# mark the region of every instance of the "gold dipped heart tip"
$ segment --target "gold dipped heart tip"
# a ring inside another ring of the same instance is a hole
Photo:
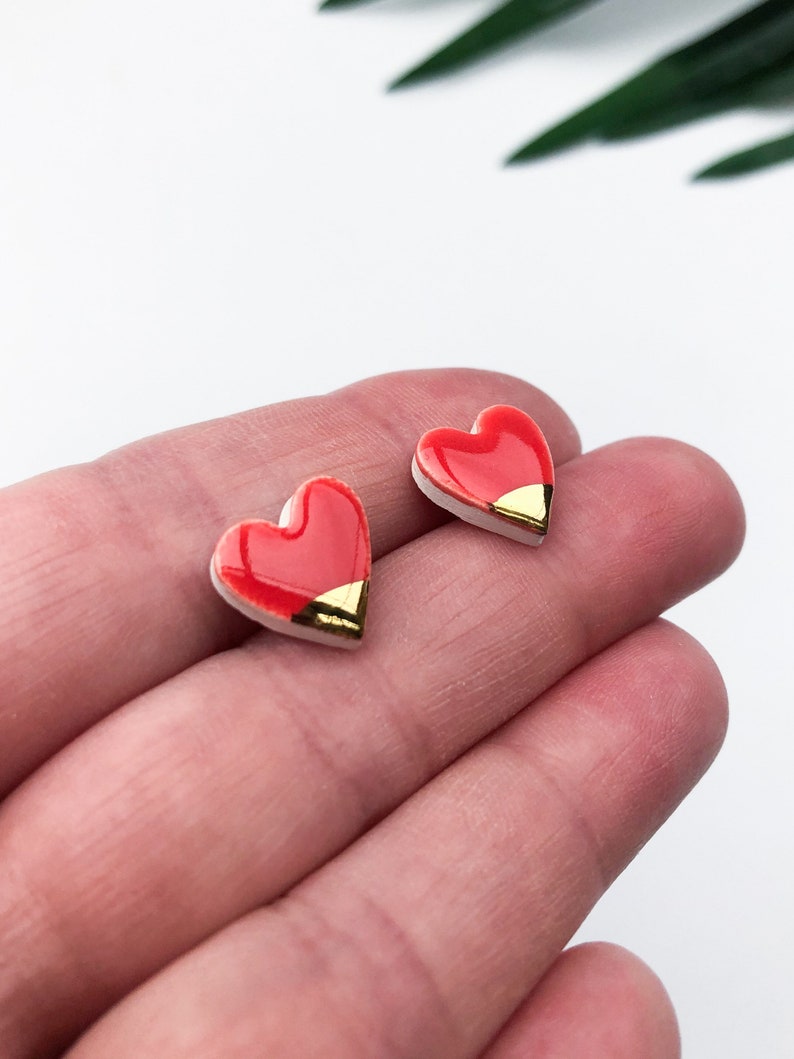
[[[510,491],[488,505],[490,511],[505,519],[539,535],[545,535],[548,531],[553,486],[548,484],[535,484]]]
[[[361,640],[364,630],[367,606],[369,581],[361,580],[332,590],[318,596],[297,613],[293,614],[291,621],[299,625],[355,641]]]

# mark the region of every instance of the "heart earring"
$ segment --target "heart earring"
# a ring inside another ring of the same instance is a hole
[[[285,505],[278,524],[260,520],[247,520],[231,527],[220,537],[209,568],[213,585],[226,602],[266,628],[303,639],[349,648],[359,645],[364,631],[371,563],[369,530],[363,506],[354,491],[339,479],[321,476],[304,482]]]
[[[547,533],[554,482],[554,473],[551,455],[542,431],[529,415],[512,406],[498,405],[487,408],[479,414],[470,433],[449,428],[434,429],[424,434],[418,442],[412,464],[413,477],[420,490],[432,501],[467,522],[529,545],[540,545]]]

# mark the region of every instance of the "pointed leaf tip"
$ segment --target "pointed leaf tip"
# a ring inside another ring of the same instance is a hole
[[[416,74],[416,67],[397,77],[387,84],[386,90],[390,92],[399,90],[416,84],[423,79]]]
[[[501,5],[398,78],[390,87],[396,88],[426,81],[467,67],[514,42],[536,32],[548,24],[570,17],[597,0],[506,0]]]
[[[339,9],[349,7],[359,6],[369,0],[323,0],[319,5],[318,10],[323,11],[321,10]]]
[[[794,161],[794,131],[780,138],[766,142],[728,156],[695,174],[692,179],[696,181],[704,181],[729,178],[742,176],[781,164]]]

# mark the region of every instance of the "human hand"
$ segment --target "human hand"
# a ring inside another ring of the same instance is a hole
[[[725,696],[719,673],[700,646],[656,615],[724,570],[740,548],[742,507],[727,477],[708,457],[679,443],[654,439],[627,440],[580,457],[575,429],[548,398],[515,379],[488,373],[441,370],[380,377],[325,397],[278,405],[146,440],[87,465],[45,475],[1,493],[2,564],[0,746],[0,1038],[3,1059],[40,1059],[68,1051],[70,1059],[449,1057],[672,1057],[678,1052],[676,1023],[661,985],[638,960],[611,946],[562,949],[593,904],[707,768],[724,734]],[[368,511],[375,558],[366,639],[358,652],[342,652],[256,630],[215,596],[206,570],[216,539],[241,517],[273,518],[300,481],[319,473],[341,477],[355,488]],[[435,425],[467,426],[481,409],[496,402],[519,405],[541,423],[558,467],[552,526],[543,548],[533,550],[453,520],[425,500],[411,481],[410,457],[418,435]]]

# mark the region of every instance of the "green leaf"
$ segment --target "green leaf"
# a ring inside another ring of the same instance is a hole
[[[790,0],[768,0],[685,48],[668,54],[614,90],[522,147],[508,159],[508,163],[530,161],[590,139],[616,136],[633,125],[637,129],[650,131],[659,127],[660,115],[709,113],[723,108],[713,105],[724,95],[726,106],[735,106],[736,86],[742,82],[756,82],[768,73],[785,68],[794,58],[794,3]]]
[[[465,31],[451,42],[394,81],[389,87],[393,89],[421,82],[456,70],[472,63],[551,22],[570,16],[597,0],[508,0],[503,5]]]
[[[651,111],[644,111],[609,126],[601,133],[601,138],[606,141],[624,140],[651,134],[740,107],[753,106],[767,106],[789,100],[794,89],[794,54],[770,70],[760,71],[713,95],[662,105]]]
[[[794,161],[794,132],[783,137],[764,143],[729,156],[697,173],[693,179],[700,180],[722,179],[744,175],[786,162]]]
[[[369,2],[369,0],[325,0],[319,5],[319,9],[322,10],[358,6],[365,2]]]

